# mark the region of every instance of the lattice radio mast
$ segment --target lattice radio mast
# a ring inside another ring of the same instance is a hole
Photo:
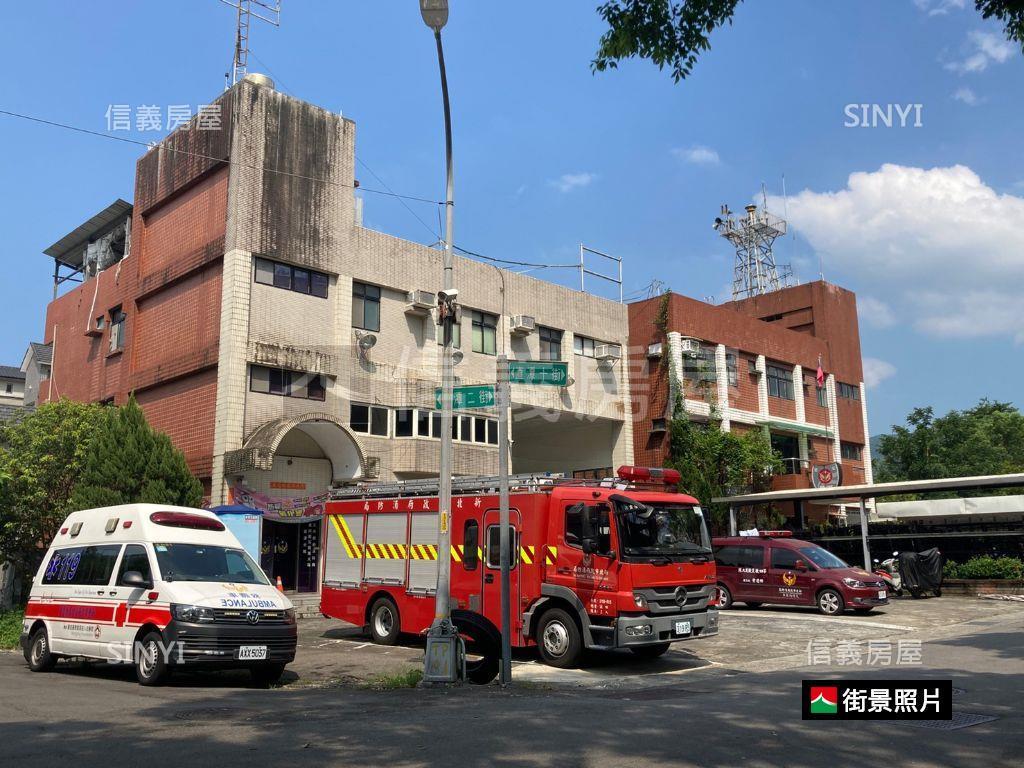
[[[219,0],[225,4],[237,10],[237,20],[235,44],[231,72],[225,74],[226,81],[230,78],[228,86],[233,85],[247,74],[248,49],[250,24],[253,17],[278,27],[280,26],[281,0],[270,2],[266,0]]]
[[[775,239],[787,232],[787,224],[785,220],[754,204],[746,205],[743,216],[735,217],[724,203],[721,207],[720,216],[715,218],[714,229],[734,246],[736,253],[732,291],[733,300],[756,296],[788,287],[792,282],[792,268],[788,265],[777,265],[772,250]]]

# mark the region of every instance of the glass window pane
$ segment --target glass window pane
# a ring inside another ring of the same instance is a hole
[[[311,375],[307,383],[307,396],[309,399],[323,401],[325,400],[326,392],[326,386],[325,377],[321,375]]]
[[[373,301],[368,298],[364,301],[364,329],[370,331],[376,332],[380,330],[380,306],[379,301]]]
[[[288,381],[286,376],[286,372],[280,369],[269,369],[269,393],[281,395],[287,394]]]
[[[422,437],[430,437],[430,423],[431,415],[429,411],[419,410],[417,412],[417,436]]]
[[[388,435],[389,409],[382,407],[375,407],[371,409],[371,421],[370,430],[373,435],[386,437]]]
[[[292,268],[287,265],[275,263],[274,268],[274,283],[275,287],[290,289],[292,284]]]
[[[442,415],[439,413],[432,413],[432,436],[439,439],[442,435]]]
[[[353,295],[352,306],[352,326],[355,328],[364,329],[364,301],[360,296]]]
[[[474,430],[474,442],[481,443],[486,443],[486,419],[481,417],[475,417]]]
[[[151,581],[151,569],[148,555],[145,548],[141,545],[129,544],[125,548],[118,574],[115,584],[121,584],[125,573],[132,571],[140,573],[145,581]]]
[[[395,414],[395,437],[411,437],[413,434],[413,413],[412,409],[396,409]]]
[[[487,441],[489,444],[496,445],[498,444],[498,424],[496,420],[487,420]]]
[[[473,438],[473,427],[472,425],[473,421],[472,417],[467,416],[459,417],[460,425],[460,439],[467,442],[471,442]]]
[[[251,374],[250,387],[251,391],[261,393],[270,393],[270,370],[261,366],[251,366],[250,373]]]
[[[496,355],[496,333],[494,327],[486,327],[484,330],[484,353],[490,355]]]
[[[573,345],[574,347],[574,353],[578,355],[582,355],[584,351],[584,338],[578,335],[574,337]]]
[[[312,295],[322,298],[327,298],[328,292],[329,279],[327,275],[321,273],[313,272],[311,275],[311,287],[310,291]]]
[[[369,432],[369,414],[370,410],[367,405],[352,403],[350,406],[350,427],[354,432],[365,433]]]
[[[381,290],[379,286],[365,285],[364,288],[365,292],[365,296],[368,298],[379,300],[381,295]]]
[[[274,279],[274,263],[266,259],[258,258],[255,261],[255,282],[267,285],[273,285]]]
[[[293,284],[292,288],[297,292],[304,293],[309,293],[310,287],[310,273],[306,270],[296,268],[293,272]]]

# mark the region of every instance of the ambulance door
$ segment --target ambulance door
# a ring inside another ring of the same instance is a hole
[[[499,509],[488,509],[483,516],[483,527],[482,538],[483,546],[482,579],[482,613],[497,627],[501,628],[500,593],[500,538]],[[512,615],[511,637],[516,639],[521,631],[522,619],[519,607],[520,595],[520,573],[524,564],[521,557],[520,535],[521,531],[521,518],[518,509],[510,509],[509,519],[510,523],[510,611]]]
[[[107,652],[124,660],[131,659],[132,643],[137,629],[143,622],[148,604],[147,594],[153,587],[150,559],[145,546],[138,544],[126,544],[110,593],[117,601],[114,617],[115,623],[107,640]],[[132,572],[138,573],[143,579],[143,586],[126,583],[125,575]]]

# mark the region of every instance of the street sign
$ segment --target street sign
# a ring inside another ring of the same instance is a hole
[[[509,361],[509,376],[510,382],[515,384],[544,385],[563,387],[568,384],[568,363],[564,362],[534,361]]]
[[[457,410],[475,408],[487,408],[495,405],[495,385],[467,385],[454,387],[453,394],[453,408]],[[436,408],[441,409],[441,388],[435,388],[435,402]]]

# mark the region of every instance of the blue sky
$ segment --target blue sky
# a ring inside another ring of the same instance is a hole
[[[454,1],[445,37],[455,123],[457,190],[456,244],[493,256],[554,264],[574,261],[579,241],[625,259],[626,293],[639,291],[656,277],[687,296],[727,298],[733,254],[709,226],[723,201],[737,210],[766,184],[774,211],[789,214],[793,231],[775,250],[804,281],[824,277],[857,292],[863,307],[862,342],[871,380],[869,404],[873,432],[884,431],[916,405],[933,404],[938,411],[970,406],[982,396],[1020,402],[1020,382],[1024,376],[1024,129],[1024,57],[962,0],[884,0],[838,3],[792,0],[741,3],[733,25],[716,32],[690,79],[679,84],[644,61],[594,76],[588,67],[602,29],[593,0]],[[220,93],[231,56],[234,11],[215,0],[74,3],[39,0],[7,7],[0,35],[1,108],[105,132],[107,105],[198,105]],[[434,44],[412,0],[285,0],[280,29],[254,23],[250,71],[272,71],[281,89],[356,120],[360,181],[379,188],[374,172],[395,191],[437,199],[443,195],[442,131]],[[0,296],[9,313],[0,345],[0,362],[18,364],[28,341],[41,338],[52,264],[40,251],[118,197],[131,200],[137,147],[0,116],[5,277]],[[431,205],[409,203],[427,226],[394,200],[367,195],[366,225],[421,242],[436,240],[437,212]],[[847,127],[846,104],[920,104],[921,127],[892,127]],[[164,134],[133,131],[118,135],[151,142]],[[573,284],[572,272],[538,272]]]

